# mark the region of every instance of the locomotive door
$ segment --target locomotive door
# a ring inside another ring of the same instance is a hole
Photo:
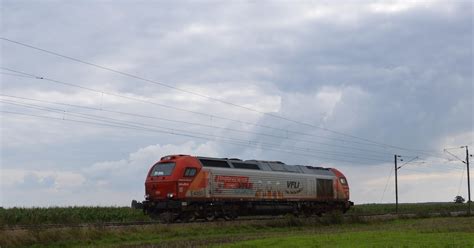
[[[316,179],[316,189],[317,199],[320,200],[333,200],[334,198],[334,193],[333,180],[331,179]]]

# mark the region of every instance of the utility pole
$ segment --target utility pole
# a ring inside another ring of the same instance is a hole
[[[466,163],[465,161],[467,168],[467,173],[468,191],[468,209],[467,214],[470,215],[471,215],[471,201],[470,184],[470,179],[469,162],[469,154],[468,147],[467,145],[465,146],[466,152]]]
[[[394,158],[395,181],[395,186],[396,202],[396,212],[398,215],[398,164],[397,166],[398,157],[400,157],[400,155],[396,155],[395,153]]]
[[[467,174],[468,192],[468,208],[467,213],[470,217],[471,213],[471,202],[470,183],[470,174],[469,157],[473,155],[471,154],[470,156],[467,144],[466,146],[462,146],[459,148],[465,148],[466,152],[466,157],[465,161],[464,161],[455,155],[449,152],[448,149],[457,149],[455,148],[445,148],[444,151],[445,152],[449,153],[452,156],[464,163],[467,167]]]
[[[394,161],[395,179],[395,186],[396,204],[396,212],[398,215],[398,170],[402,168],[402,167],[419,158],[418,156],[415,157],[407,162],[406,162],[400,166],[398,166],[398,158],[399,158],[403,157],[400,155],[396,155],[395,153],[394,157]],[[403,159],[400,159],[400,161],[403,161]],[[423,161],[422,163],[424,163]]]

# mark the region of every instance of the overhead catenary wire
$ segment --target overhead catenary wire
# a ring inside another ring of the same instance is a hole
[[[433,168],[435,167],[429,168],[424,167],[426,168],[415,167],[416,169],[411,168],[407,169],[402,170],[404,171],[405,170],[411,171],[415,171],[417,172],[426,174],[427,173],[434,173],[432,172],[439,173],[444,173],[448,172],[449,173],[454,172],[458,172],[458,170],[445,168]]]
[[[414,161],[417,159],[419,159],[419,157],[416,157],[405,163],[400,166],[398,166],[398,170],[399,169],[408,164],[410,164],[418,167],[418,168],[422,167],[420,165],[422,164],[427,166],[439,171],[446,171],[461,170],[461,168],[457,167],[452,167],[448,168],[444,167],[434,167],[438,165],[439,165],[440,162],[430,161],[432,162],[427,161],[413,162]],[[450,162],[448,161],[443,161],[442,164],[446,165],[447,162]],[[403,169],[406,170],[406,168]]]
[[[447,160],[441,161],[430,161],[426,160],[428,161],[423,161],[418,163],[416,162],[412,163],[412,165],[419,167],[417,168],[430,167],[429,169],[432,170],[432,169],[440,171],[449,172],[462,170],[465,169],[457,166],[450,166],[449,165],[448,163],[452,161]],[[446,167],[447,164],[448,166],[450,167]],[[406,170],[406,169],[407,168],[403,169]]]
[[[383,191],[382,196],[380,200],[380,203],[382,203],[383,199],[385,194],[390,180],[393,172],[392,168],[390,168],[390,172],[388,178],[387,176],[387,180]]]
[[[387,178],[387,179],[380,201],[382,203],[392,175],[394,170],[391,167],[389,175]],[[456,170],[458,168],[449,168],[451,169],[445,168],[444,169],[438,168],[432,168],[431,167],[430,172],[438,172],[436,173],[443,172],[452,172]],[[428,172],[415,169],[409,168],[404,168],[403,172],[404,171],[408,171],[426,174]],[[461,181],[459,185],[458,196],[460,191],[462,180],[462,176],[464,175],[461,175]],[[412,165],[416,165],[416,163],[411,163]]]
[[[72,87],[78,88],[89,91],[97,93],[102,95],[104,94],[129,100],[150,104],[172,109],[200,115],[218,119],[221,119],[234,122],[266,128],[281,131],[309,136],[314,137],[344,142],[360,144],[361,145],[367,145],[371,146],[380,147],[380,146],[373,144],[366,143],[362,143],[357,141],[345,140],[334,138],[305,133],[279,128],[274,127],[257,123],[253,123],[240,120],[233,119],[209,114],[200,112],[187,110],[173,106],[163,104],[150,101],[134,97],[126,96],[101,90],[70,83],[39,76],[32,74],[4,67],[0,67],[2,69],[30,76],[36,79],[44,80],[55,83]],[[355,148],[360,150],[362,148]]]
[[[240,108],[282,120],[301,125],[319,129],[339,135],[376,144],[382,146],[408,151],[414,151],[422,153],[430,153],[434,151],[430,151],[419,149],[411,149],[392,145],[379,142],[365,138],[345,133],[308,123],[296,120],[283,116],[271,113],[268,113],[238,104],[202,94],[189,90],[174,86],[161,82],[144,78],[143,77],[128,73],[93,63],[87,61],[62,54],[42,48],[28,44],[3,37],[0,37],[0,39],[11,43],[32,49],[56,56],[73,61],[90,66],[115,73],[131,78],[168,88],[178,91],[197,96],[217,102],[219,102],[231,106]]]
[[[410,169],[405,169],[402,171],[410,171],[420,173],[424,173],[424,174],[428,172],[424,171],[423,171],[415,169],[409,168]],[[445,171],[436,171],[439,172],[447,172]]]
[[[446,160],[444,161],[426,161],[428,162],[424,165],[431,167],[442,166],[448,166],[449,168],[450,169],[461,170],[465,168],[449,164],[449,163],[453,161],[450,160]],[[447,168],[445,167],[440,167],[443,168]]]
[[[214,115],[197,111],[188,110],[174,106],[168,105],[147,100],[129,96],[119,94],[92,88],[83,86],[76,84],[70,83],[48,78],[43,76],[39,76],[32,74],[8,68],[4,67],[0,67],[2,69],[30,76],[35,79],[42,80],[54,83],[89,91],[94,92],[100,94],[110,95],[111,96],[152,105],[184,112],[198,115],[213,119],[219,119],[232,122],[241,123],[241,124],[253,126],[270,129],[283,132],[301,135],[305,135],[320,138],[344,142],[356,143],[356,144],[373,146],[380,147],[379,145],[348,140],[337,138],[321,136],[280,128],[262,124],[249,122],[231,118],[223,117],[218,115]]]
[[[460,181],[459,183],[457,196],[460,196],[461,188],[464,175],[465,169],[465,168],[464,166],[461,174]]]
[[[447,150],[460,149],[464,149],[461,147],[448,147],[450,148],[445,148],[442,150]]]
[[[33,79],[35,77],[24,75],[19,74],[4,72],[0,72],[0,74],[10,76],[15,76],[20,77]]]
[[[111,118],[107,118],[100,116],[91,115],[74,113],[64,111],[59,109],[49,108],[44,108],[40,106],[26,106],[27,107],[41,110],[52,111],[56,113],[64,114],[68,113],[68,116],[78,116],[82,118],[91,119],[97,121],[102,121],[111,122],[117,125],[125,125],[131,127],[138,128],[142,128],[142,126],[150,126],[155,128],[159,128],[162,130],[166,130],[170,131],[174,133],[188,133],[209,136],[213,138],[225,139],[229,139],[233,141],[237,141],[241,142],[245,144],[250,143],[261,144],[267,146],[278,147],[279,144],[270,143],[266,142],[257,142],[253,141],[234,138],[228,138],[230,137],[212,135],[199,132],[195,132],[173,128],[170,128],[133,122],[129,122],[127,123],[122,120],[119,120]],[[305,152],[316,151],[320,153],[331,155],[339,155],[339,154],[322,151],[314,149],[297,147],[289,147],[293,149]],[[357,158],[371,160],[371,158],[367,158],[358,156],[353,154],[345,154]],[[24,106],[24,105],[9,102],[5,102],[11,104]]]
[[[396,168],[397,170],[410,163],[419,158],[417,157],[419,156],[415,157],[401,165]]]
[[[195,134],[199,135],[210,136],[213,138],[226,139],[232,139],[233,141],[237,141],[245,143],[254,142],[254,141],[245,140],[236,138],[230,138],[226,136],[223,136],[192,131],[166,127],[141,123],[130,121],[122,120],[100,116],[73,112],[54,108],[45,107],[37,105],[32,104],[22,103],[11,101],[0,100],[2,102],[14,105],[37,109],[47,111],[52,111],[56,113],[66,114],[76,116],[84,117],[98,121],[104,121],[111,122],[115,124],[123,124],[134,127],[149,127],[158,128],[161,130],[166,130],[176,132]],[[353,158],[364,160],[376,161],[383,162],[389,162],[380,158],[366,156],[368,155],[363,156],[359,154],[350,153],[344,152],[336,152],[318,149],[307,148],[305,147],[291,146],[284,148],[305,152],[314,152],[328,155],[332,155],[336,156],[340,155],[345,157],[349,156]],[[255,143],[273,147],[279,147],[282,145],[280,144],[265,142],[255,142]]]
[[[335,160],[331,158],[326,158],[307,154],[297,153],[291,151],[279,149],[275,149],[270,147],[265,147],[264,149],[266,150],[282,152],[293,154],[300,156],[310,157],[327,160]],[[103,123],[90,123],[92,124],[105,126],[110,127],[124,128],[136,130],[147,131],[151,131],[155,132],[157,130],[148,130],[141,128],[118,125]],[[258,147],[262,149],[262,147],[259,147],[258,144],[244,143],[228,141],[226,141],[222,143],[226,143],[241,146],[253,146]],[[419,173],[426,173],[426,171],[423,171],[411,169],[407,169],[405,170],[412,171]],[[58,111],[58,113],[63,112],[64,112],[64,110],[56,108],[50,108],[50,109]],[[175,133],[171,133],[169,134],[176,135],[189,136],[185,134],[180,132],[179,134]],[[348,163],[352,163],[352,161],[344,160],[338,160],[341,162]],[[85,121],[75,120],[70,120],[66,119],[68,121],[83,122]],[[59,120],[65,120],[63,116],[63,118],[56,118],[53,117],[54,119]],[[198,137],[205,139],[210,139],[203,137]],[[48,117],[40,116],[46,118],[52,118]],[[387,186],[386,186],[384,190],[385,192]],[[381,200],[382,201],[383,200],[383,196],[382,196]],[[390,176],[389,174],[389,180],[390,178],[391,174]],[[68,114],[68,118],[70,117]],[[197,136],[193,136],[191,137],[195,137]]]
[[[143,127],[137,125],[142,125],[144,124],[134,122],[124,123],[123,120],[119,120],[111,118],[105,118],[101,116],[87,115],[83,114],[79,114],[81,118],[92,119],[90,120],[110,122],[115,126],[118,125],[125,125],[126,127],[138,129]],[[232,138],[226,137],[222,137],[214,135],[210,137],[212,138],[206,137],[208,139],[215,138],[219,138],[224,140],[233,141],[230,143],[240,142],[239,144],[247,146],[251,144],[256,145],[262,145],[265,147],[276,148],[280,148],[279,144],[252,141]],[[63,120],[66,111],[61,109],[45,107],[36,105],[28,106],[33,108],[43,110],[47,109],[63,115]],[[337,155],[334,153],[328,153],[323,151],[312,149],[303,148],[295,147],[290,147],[286,149],[290,149],[303,152],[317,151],[323,154],[330,155]],[[366,160],[376,160],[371,158],[361,157],[353,154],[347,153],[336,154],[339,155],[343,155],[346,159],[349,154],[349,158],[359,159]],[[169,131],[175,134],[182,133],[184,134],[183,130],[158,127],[162,130]],[[210,136],[207,134],[196,132],[191,132],[187,131],[187,133]],[[67,112],[68,116],[77,116],[77,113]],[[340,159],[336,159],[324,157],[323,159],[341,161]],[[156,127],[158,126],[149,125],[148,126]],[[389,161],[384,161],[380,160],[380,162],[387,162]],[[151,131],[148,128],[147,131]],[[341,160],[343,161],[347,161],[349,160]],[[31,104],[25,104],[28,105],[33,105]],[[410,162],[405,163],[404,165]],[[322,158],[320,156],[318,158]]]
[[[464,163],[467,163],[462,159],[460,158],[456,155],[448,151],[448,149],[444,149],[444,153],[445,152],[449,154],[454,157],[460,161]],[[454,148],[449,148],[452,149]],[[459,149],[461,148],[456,148]]]
[[[416,168],[423,168],[439,170],[444,171],[458,171],[462,170],[461,168],[449,167],[439,167],[435,165],[429,165],[425,166],[419,166]]]
[[[35,78],[52,82],[82,89],[90,91],[97,93],[110,95],[140,102],[148,103],[156,105],[163,106],[177,110],[181,110],[183,109],[172,106],[165,105],[133,97],[125,96],[114,93],[107,92],[78,85],[59,81],[43,77],[41,77],[31,74],[7,68],[1,67],[3,69],[10,70],[19,73],[24,73],[27,75],[35,77]],[[189,112],[196,113],[222,119],[240,122],[245,124],[258,126],[267,128],[274,129],[284,130],[285,129],[281,129],[255,123],[243,122],[244,121],[230,119],[228,118],[211,115],[204,113],[193,111],[184,110],[184,111]],[[318,136],[309,134],[309,136],[324,138],[326,137],[322,136]],[[361,144],[360,142],[352,141],[359,144]],[[295,131],[289,131],[293,133]],[[371,145],[370,143],[366,145]]]
[[[205,140],[209,140],[213,141],[213,139],[211,138],[194,135],[190,135],[185,133],[157,130],[148,128],[130,127],[132,126],[121,125],[99,122],[95,122],[80,120],[72,119],[61,117],[56,117],[39,115],[28,113],[23,113],[11,111],[0,110],[0,113],[10,114],[15,115],[33,117],[61,121],[75,122],[85,124],[108,127],[129,129],[142,131],[153,132],[178,136],[190,137]],[[272,151],[282,152],[286,153],[300,156],[309,157],[324,161],[335,161],[347,163],[354,164],[354,161],[345,159],[338,158],[334,158],[319,156],[315,156],[314,154],[310,154],[298,152],[289,151],[287,150],[261,146],[261,145],[255,142],[244,143],[238,142],[234,142],[230,140],[219,140],[219,142],[235,145],[249,147],[254,147],[260,149]]]
[[[130,116],[157,120],[183,124],[199,126],[208,128],[219,129],[232,132],[245,133],[262,136],[300,142],[320,145],[346,149],[366,152],[376,154],[381,154],[377,156],[387,155],[391,155],[385,152],[374,150],[365,149],[356,147],[333,144],[302,139],[265,133],[241,130],[213,125],[209,125],[201,123],[170,119],[161,117],[138,114],[127,112],[110,110],[108,109],[91,107],[72,104],[61,103],[37,99],[0,94],[0,96],[10,98],[32,101],[37,102],[71,107],[90,110],[101,111],[110,113]]]

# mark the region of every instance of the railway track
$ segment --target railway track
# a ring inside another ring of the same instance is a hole
[[[160,221],[138,221],[116,222],[109,222],[87,223],[58,224],[42,224],[20,225],[7,225],[0,227],[0,230],[29,230],[42,229],[65,228],[70,228],[105,227],[129,227],[136,226],[159,225],[187,225],[199,223],[207,223],[230,222],[237,222],[235,223],[250,221],[284,219],[284,216],[257,216],[253,217],[239,217],[238,219],[229,221],[225,220],[208,221],[202,220],[197,220],[193,222],[189,222],[185,223],[181,222],[168,223],[164,223]]]
[[[222,222],[233,223],[243,223],[253,221],[277,220],[285,219],[285,216],[244,216],[237,219],[228,221],[224,220],[209,221],[201,220],[197,220],[193,222],[184,223],[180,222],[172,223],[164,223],[160,221],[140,221],[118,222],[83,223],[63,224],[45,224],[23,225],[7,225],[0,227],[0,231],[9,230],[37,230],[61,228],[89,228],[87,227],[104,228],[108,227],[110,228],[131,227],[136,226],[159,225],[168,226],[200,224],[209,224]],[[420,217],[420,213],[408,213],[396,214],[390,213],[388,214],[378,214],[362,215],[348,214],[343,216],[344,219],[349,220],[356,218],[363,221],[384,220],[390,220],[400,218],[413,218]],[[465,215],[466,211],[459,211],[455,212],[449,212],[449,216],[458,216]],[[437,217],[444,215],[441,213],[428,213],[422,215],[428,217]]]

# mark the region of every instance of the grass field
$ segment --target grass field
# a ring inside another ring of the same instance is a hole
[[[11,225],[50,224],[87,223],[114,222],[139,221],[150,220],[141,210],[137,210],[126,207],[55,207],[53,208],[12,208],[4,209],[0,208],[0,226]],[[442,203],[418,203],[414,204],[399,204],[399,213],[413,213],[422,216],[431,213],[440,213],[444,216],[449,216],[449,212],[458,211],[465,211],[468,204]],[[352,215],[384,214],[395,212],[395,204],[363,204],[354,206],[347,214]]]
[[[336,216],[328,216],[321,218],[295,218],[289,216],[285,219],[277,220],[200,223],[116,228],[100,228],[96,227],[80,228],[68,228],[25,230],[0,230],[0,247],[99,247],[189,247],[204,246],[227,247],[394,247],[474,247],[474,217],[448,217],[403,219],[384,221],[363,221],[356,219],[345,220]]]
[[[331,234],[316,234],[296,235],[280,238],[269,238],[236,243],[231,245],[221,247],[237,248],[235,247],[346,247],[350,248],[355,247],[474,247],[474,242],[473,233],[420,233],[412,231],[407,232],[397,231],[362,231],[360,232],[354,232]]]
[[[438,203],[407,203],[399,204],[398,213],[409,213],[418,214],[437,213],[446,214],[449,212],[466,211],[468,206],[465,204],[459,204],[452,202],[442,202]],[[348,214],[355,214],[359,215],[370,214],[378,214],[395,213],[396,205],[394,204],[362,204],[360,205],[356,205],[348,211]]]
[[[149,220],[148,216],[144,215],[142,211],[125,207],[54,207],[50,208],[18,208],[0,209],[0,225],[20,225],[43,224],[65,224],[112,222],[139,221]]]

